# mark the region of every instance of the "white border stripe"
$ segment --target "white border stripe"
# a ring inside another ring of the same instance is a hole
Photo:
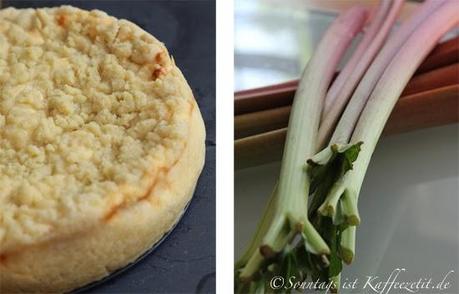
[[[234,152],[234,145],[233,141],[234,127],[233,118],[234,100],[233,92],[234,86],[234,47],[233,36],[234,8],[232,0],[217,0],[216,23],[216,110],[216,137],[217,141],[216,158],[216,174],[217,178],[216,187],[216,207],[217,205],[216,216],[217,221],[216,228],[216,246],[216,283],[217,293],[233,293],[234,237]]]

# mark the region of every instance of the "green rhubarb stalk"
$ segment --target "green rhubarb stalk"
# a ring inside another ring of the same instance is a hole
[[[304,71],[293,102],[278,184],[278,204],[276,208],[275,220],[265,236],[261,249],[263,254],[269,257],[274,253],[279,253],[286,244],[277,242],[279,236],[286,227],[290,230],[298,233],[302,233],[306,236],[309,247],[314,254],[329,254],[329,249],[327,245],[309,222],[307,214],[307,202],[309,187],[309,178],[304,168],[304,159],[312,155],[315,150],[317,133],[323,101],[332,78],[338,64],[354,36],[358,28],[360,28],[365,18],[365,11],[361,8],[355,8],[341,16],[334,22],[326,33]]]
[[[243,255],[240,257],[235,266],[236,270],[242,268],[249,260],[253,256],[255,252],[258,252],[261,244],[262,239],[267,231],[272,221],[276,202],[277,188],[277,184],[272,194],[264,210],[262,217],[257,226],[256,232],[249,244],[249,245]]]
[[[388,35],[394,23],[403,3],[403,0],[392,1],[389,0],[381,2],[376,12],[376,16],[365,34],[361,43],[332,86],[327,96],[326,101],[334,101],[324,112],[319,131],[318,138],[318,146],[319,148],[325,144],[331,133],[343,110],[356,86],[375,57]],[[360,221],[356,204],[341,184],[342,180],[339,180],[346,171],[352,167],[352,161],[343,162],[341,158],[341,162],[348,165],[341,165],[341,174],[335,174],[334,183],[329,187],[322,188],[317,194],[327,194],[326,197],[315,195],[316,201],[323,202],[317,210],[321,215],[331,217],[335,225],[344,222],[350,225],[357,225]],[[333,156],[334,160],[344,157],[346,157],[347,150],[351,145],[333,144],[324,150],[328,155],[327,162]],[[314,162],[314,158],[310,162]],[[329,175],[329,178],[334,176]]]
[[[315,151],[317,132],[323,100],[337,66],[353,38],[361,29],[367,17],[367,10],[358,6],[349,10],[338,17],[327,31],[313,56],[306,67],[294,99],[293,108],[290,118],[289,127],[277,190],[274,194],[272,202],[273,206],[269,205],[259,226],[259,231],[246,252],[237,264],[238,275],[236,284],[250,282],[250,285],[258,285],[257,280],[262,279],[259,272],[278,267],[276,264],[269,265],[270,261],[274,260],[297,235],[301,236],[307,249],[314,254],[324,255],[330,253],[328,246],[308,220],[307,203],[309,184],[309,178],[304,167],[304,160]],[[260,250],[254,250],[258,245]],[[261,242],[259,237],[264,235]]]
[[[452,28],[459,23],[459,2],[452,0],[448,0],[422,22],[417,29],[413,32],[387,67],[374,89],[359,119],[351,138],[351,142],[364,142],[363,148],[354,164],[354,168],[345,175],[344,184],[352,197],[357,201],[364,177],[372,155],[385,124],[394,106],[407,83],[416,70],[424,59],[443,35]],[[345,240],[342,240],[342,247],[351,250],[355,240],[355,230],[353,230]]]
[[[341,238],[341,256],[343,260],[346,264],[351,264],[354,258],[355,246],[355,240],[356,226],[349,226],[349,227],[345,229],[342,233]]]

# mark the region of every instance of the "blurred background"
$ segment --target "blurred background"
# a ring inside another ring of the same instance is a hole
[[[262,86],[298,78],[312,51],[313,45],[317,43],[324,31],[339,12],[353,5],[360,4],[367,6],[375,6],[380,1],[374,0],[279,0],[235,0],[235,91]],[[405,18],[419,4],[414,1],[407,1],[401,13],[400,19]]]

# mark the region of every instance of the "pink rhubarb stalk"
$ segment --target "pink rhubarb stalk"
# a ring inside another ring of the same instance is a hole
[[[343,185],[356,204],[358,197],[368,165],[379,138],[397,100],[411,77],[424,59],[433,48],[442,36],[459,23],[459,2],[455,0],[447,0],[421,23],[404,43],[387,67],[375,87],[359,119],[351,138],[351,143],[363,142],[361,151],[351,170],[343,177]],[[341,243],[343,251],[353,251],[355,242],[355,228],[343,231]]]
[[[401,25],[394,35],[390,36],[386,44],[382,49],[366,72],[364,76],[355,90],[338,123],[329,144],[338,143],[347,143],[351,136],[360,114],[365,106],[369,96],[389,63],[409,37],[420,25],[430,15],[447,0],[428,0],[418,8],[410,19]]]
[[[364,75],[367,69],[381,48],[384,42],[389,34],[394,23],[404,2],[403,0],[384,0],[381,4],[378,10],[376,18],[365,35],[362,44],[364,48],[358,48],[354,53],[350,61],[346,65],[330,89],[327,95],[326,102],[329,106],[324,108],[323,117],[320,126],[318,137],[318,147],[322,148],[330,137],[339,119],[340,115],[343,111],[357,85]]]

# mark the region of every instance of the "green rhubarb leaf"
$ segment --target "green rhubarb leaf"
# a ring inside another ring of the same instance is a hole
[[[309,203],[309,215],[311,218],[316,214],[317,210],[324,201],[333,184],[347,172],[353,168],[353,163],[357,158],[361,148],[362,142],[359,142],[355,144],[338,145],[336,144],[328,147],[331,151],[327,161],[323,162],[314,161],[314,158],[308,161],[307,171],[311,181],[310,188],[311,200]]]
[[[353,168],[353,164],[358,157],[362,143],[360,142],[355,144],[339,145],[334,145],[327,147],[331,149],[322,151],[317,157],[308,161],[307,171],[311,180],[310,199],[308,213],[311,221],[313,225],[324,239],[330,248],[330,254],[327,258],[326,263],[320,256],[311,256],[312,263],[310,267],[312,268],[311,276],[325,282],[336,279],[341,273],[343,266],[340,244],[341,234],[345,227],[342,223],[341,211],[338,209],[334,219],[322,215],[318,213],[318,209],[324,202],[332,187],[347,172]]]
[[[311,180],[311,184],[310,193],[313,193],[316,188],[321,185],[324,179],[330,176],[331,170],[329,169],[339,167],[339,171],[338,175],[342,176],[344,173],[353,168],[353,163],[356,160],[361,149],[362,142],[357,142],[359,143],[341,145],[335,144],[326,148],[330,148],[331,152],[326,161],[314,161],[314,158],[307,161],[308,165],[307,170]]]
[[[353,168],[353,162],[355,162],[361,149],[362,142],[357,143],[350,146],[340,154],[343,156],[342,161],[342,168],[341,173],[342,171],[341,177],[345,173]]]
[[[282,276],[286,281],[292,278],[299,279],[301,278],[301,275],[299,271],[298,261],[296,256],[296,252],[294,249],[286,248],[283,252],[281,258],[281,263],[280,276]],[[285,289],[287,293],[291,293],[289,289]]]
[[[301,279],[304,280],[311,274],[312,270],[312,268],[310,256],[310,252],[308,252],[305,246],[304,246],[299,245],[296,249],[296,254],[298,265],[298,269],[301,274]]]
[[[331,230],[330,235],[331,240],[330,241],[330,248],[331,252],[330,257],[330,264],[328,270],[328,274],[329,278],[335,277],[341,273],[343,265],[343,262],[339,254],[340,234],[340,233],[336,226],[332,226],[334,227],[329,230]]]

